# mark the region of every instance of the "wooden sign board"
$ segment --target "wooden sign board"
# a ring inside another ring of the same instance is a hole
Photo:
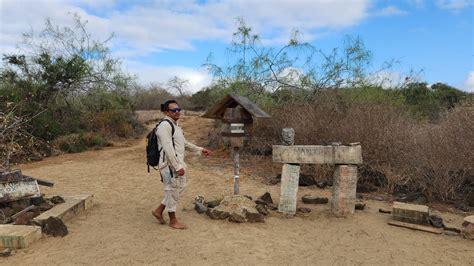
[[[40,197],[41,195],[37,181],[33,179],[26,180],[15,182],[0,182],[0,202],[6,202],[13,201],[21,199],[26,198]]]

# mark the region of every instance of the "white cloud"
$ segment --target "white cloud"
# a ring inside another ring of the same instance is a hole
[[[394,6],[388,6],[378,11],[373,15],[378,16],[394,16],[405,15],[409,13],[398,8]]]
[[[437,6],[443,9],[458,10],[468,7],[473,5],[474,1],[472,0],[437,0],[436,2]]]
[[[464,83],[464,89],[469,92],[474,92],[474,71],[470,71],[466,80]]]
[[[423,8],[425,5],[425,1],[423,0],[406,0],[410,3],[409,4],[413,5],[417,8]]]
[[[212,83],[212,78],[205,69],[198,69],[181,66],[156,66],[133,61],[125,61],[124,63],[128,71],[129,72],[138,76],[139,82],[143,84],[156,83],[164,85],[172,78],[176,76],[184,80],[188,80],[187,90],[192,93],[196,92]]]
[[[403,85],[408,81],[413,82],[417,81],[417,77],[409,78],[408,76],[396,71],[382,71],[375,74],[373,74],[368,77],[367,78],[367,82],[377,85],[381,86],[383,88],[399,88]]]
[[[110,44],[115,56],[123,57],[123,65],[138,76],[141,82],[158,82],[165,83],[174,76],[190,80],[190,90],[195,91],[210,84],[212,79],[205,70],[176,66],[169,67],[148,65],[136,62],[136,58],[168,50],[193,50],[195,41],[212,41],[217,40],[228,42],[236,28],[236,17],[243,17],[246,21],[261,38],[264,45],[282,44],[287,42],[291,32],[295,29],[300,30],[304,41],[310,41],[323,35],[332,30],[356,25],[369,15],[368,10],[372,7],[371,0],[283,0],[277,1],[263,0],[259,1],[241,0],[228,1],[210,0],[203,3],[190,0],[177,1],[165,0],[132,2],[112,0],[0,0],[0,53],[12,52],[21,39],[23,33],[31,29],[37,32],[44,28],[44,20],[49,17],[55,25],[72,26],[73,21],[70,13],[77,13],[83,19],[88,21],[87,29],[94,39],[103,40],[109,37],[112,32],[116,35]]]
[[[370,0],[354,0],[350,1],[338,0],[329,1],[325,0],[289,0],[276,2],[267,0],[257,1],[244,0],[226,1],[211,0],[201,4],[194,1],[171,1],[167,0],[152,2],[126,2],[128,8],[121,8],[124,2],[113,0],[98,1],[86,0],[82,1],[74,0],[53,1],[49,0],[2,0],[0,5],[1,11],[1,20],[0,37],[3,41],[7,35],[17,36],[16,41],[20,39],[22,33],[26,31],[31,27],[37,30],[41,29],[44,19],[48,17],[54,20],[58,24],[67,26],[70,21],[68,12],[75,12],[89,21],[89,30],[96,35],[106,37],[112,32],[116,33],[115,45],[127,50],[124,54],[144,54],[156,52],[166,49],[193,49],[193,41],[200,40],[221,40],[228,41],[235,28],[236,17],[242,17],[265,39],[278,41],[282,38],[287,38],[289,32],[296,28],[302,31],[306,36],[315,37],[314,30],[339,28],[355,25],[365,18],[368,14],[367,10],[370,6]],[[2,44],[14,46],[13,40]],[[94,10],[94,14],[90,13],[86,10]]]

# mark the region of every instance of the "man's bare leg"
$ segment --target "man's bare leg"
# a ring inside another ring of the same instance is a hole
[[[152,215],[158,220],[160,224],[166,224],[165,220],[164,219],[162,214],[166,206],[162,204],[160,204],[160,206],[153,211],[152,210]]]
[[[181,223],[177,220],[175,212],[169,212],[170,222],[169,226],[175,229],[187,229],[187,226]]]

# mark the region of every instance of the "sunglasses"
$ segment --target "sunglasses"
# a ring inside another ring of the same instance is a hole
[[[170,109],[169,112],[174,113],[180,112],[182,110],[179,108],[173,108],[175,109]]]

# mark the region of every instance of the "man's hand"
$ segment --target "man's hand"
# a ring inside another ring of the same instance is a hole
[[[211,153],[211,151],[205,148],[202,150],[202,155],[207,156],[209,156]]]
[[[180,168],[182,169],[177,170],[177,172],[179,176],[183,176],[185,173],[185,172],[184,168]]]
[[[207,156],[209,156],[211,153],[211,151],[207,149],[204,148],[202,151],[202,155]]]

